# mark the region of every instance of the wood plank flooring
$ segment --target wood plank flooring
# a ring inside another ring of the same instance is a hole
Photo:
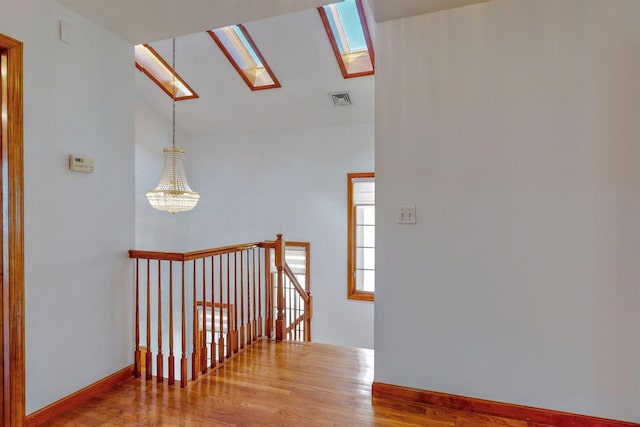
[[[373,380],[373,351],[311,343],[260,341],[218,370],[212,372],[184,388],[138,379],[131,379],[69,411],[47,422],[42,426],[323,426],[422,426],[445,427],[535,427],[527,422],[469,413],[414,403],[404,403],[371,397],[371,384]]]

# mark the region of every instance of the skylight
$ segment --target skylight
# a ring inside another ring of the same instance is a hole
[[[157,52],[147,44],[135,46],[135,59],[136,67],[145,74],[172,98],[175,96],[176,101],[188,99],[198,98],[198,96],[189,86]]]
[[[249,87],[252,90],[260,90],[280,87],[281,86],[243,25],[234,25],[207,31]]]
[[[346,0],[342,2],[317,8],[322,20],[338,63],[344,78],[357,77],[374,74],[374,52],[361,0]]]

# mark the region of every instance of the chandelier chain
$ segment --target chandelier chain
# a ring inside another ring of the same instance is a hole
[[[175,37],[173,37],[172,48],[172,65],[173,71],[172,75],[173,85],[173,90],[172,113],[172,147],[175,148],[175,140],[176,128],[175,124],[176,118],[175,120],[176,114],[175,110],[176,104],[176,97],[177,93],[175,69]]]

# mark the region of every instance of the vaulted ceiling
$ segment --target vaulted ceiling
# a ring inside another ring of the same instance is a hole
[[[194,33],[233,24],[244,23],[314,8],[326,4],[338,2],[343,0],[183,0],[179,2],[172,0],[56,0],[61,4],[92,20],[134,44],[156,41]],[[377,23],[378,22],[458,7],[490,0],[368,0]]]
[[[176,70],[200,96],[196,99],[181,101],[177,104],[177,120],[183,129],[194,134],[208,134],[288,128],[321,126],[374,121],[374,76],[343,79],[317,10],[313,8],[302,11],[246,23],[245,26],[283,87],[252,92],[207,33],[201,32],[176,38]],[[170,98],[142,73],[136,71],[136,87],[139,97],[164,111],[168,118],[171,105]],[[336,107],[331,103],[329,93],[349,90],[353,102],[352,106]],[[164,58],[171,59],[171,41],[167,40],[150,43]]]
[[[177,106],[178,126],[190,134],[216,134],[240,131],[257,131],[278,128],[308,127],[370,122],[374,121],[374,76],[346,79],[342,77],[316,8],[321,5],[342,0],[182,0],[56,0],[134,44],[148,42],[166,59],[171,58],[171,38],[176,35],[176,70],[200,96],[196,99],[180,101]],[[281,84],[281,88],[252,92],[244,83],[205,30],[239,23],[244,24]],[[375,45],[375,20],[379,21],[454,7],[488,0],[363,0]],[[138,97],[169,118],[172,100],[148,78],[133,67],[133,52],[132,48],[132,70],[136,75],[136,89]],[[335,107],[330,101],[329,93],[349,91],[354,104],[344,107]]]

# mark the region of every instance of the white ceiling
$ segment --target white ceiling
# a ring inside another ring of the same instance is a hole
[[[325,4],[339,2],[344,0],[157,0],[56,0],[61,4],[90,19],[134,44],[156,41],[194,33],[233,24],[244,23],[318,7]],[[423,14],[489,1],[490,0],[368,0],[376,22]]]
[[[133,44],[145,43],[185,35],[234,24],[249,22],[270,17],[314,8],[324,4],[337,2],[342,0],[177,0],[57,0],[57,2],[92,20],[107,29],[119,35]]]
[[[340,0],[56,0],[61,4],[90,19],[134,44],[148,42],[165,58],[170,58],[170,38],[176,36],[176,70],[200,96],[196,99],[177,102],[177,126],[192,135],[210,135],[242,131],[249,132],[276,129],[366,123],[374,122],[374,76],[345,79],[341,75],[316,7]],[[252,92],[204,30],[237,23],[244,24],[280,82],[281,88]],[[379,22],[488,0],[364,0],[370,31],[375,44],[375,26],[373,13]],[[132,64],[132,71],[135,75],[137,97],[167,118],[171,118],[171,99]],[[329,92],[349,91],[354,105],[335,108],[330,101]]]
[[[369,2],[375,21],[379,23],[384,21],[412,16],[440,11],[489,1],[490,0],[369,0]]]

